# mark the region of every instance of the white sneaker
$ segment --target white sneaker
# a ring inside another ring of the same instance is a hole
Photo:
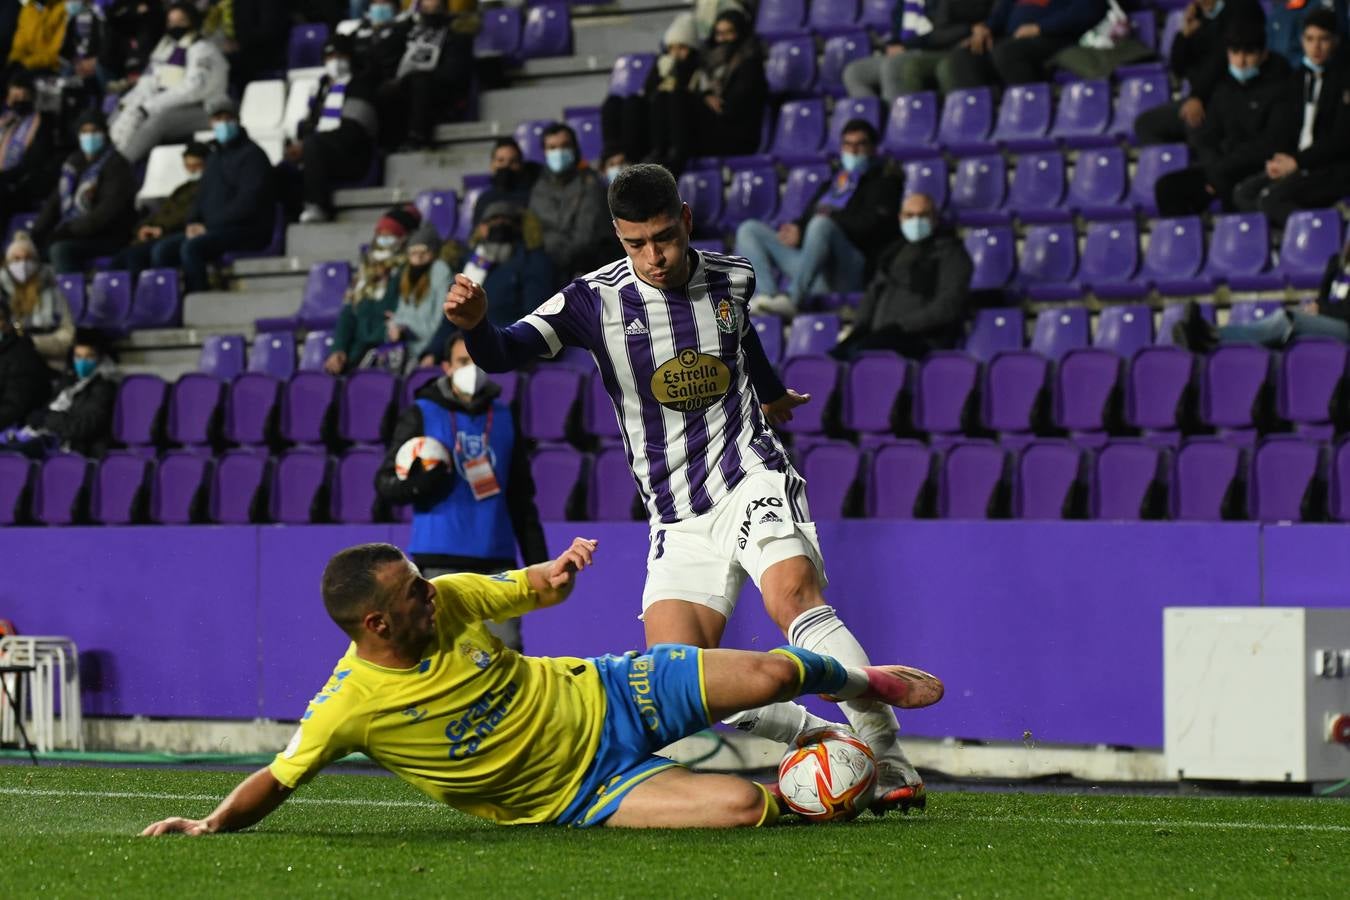
[[[325,209],[316,204],[306,204],[299,218],[299,222],[304,224],[319,223],[325,223],[331,220]]]
[[[750,308],[752,313],[761,314],[776,315],[786,319],[791,319],[797,312],[796,306],[784,292],[772,295],[759,294],[751,300]]]

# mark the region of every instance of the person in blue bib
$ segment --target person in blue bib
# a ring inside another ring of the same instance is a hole
[[[536,490],[511,406],[501,400],[501,390],[470,358],[461,334],[449,338],[442,367],[444,376],[424,386],[398,420],[382,466],[376,474],[376,491],[388,504],[413,506],[413,529],[408,550],[417,567],[430,578],[453,573],[494,574],[517,566],[517,551],[526,566],[549,559],[534,495]],[[404,480],[396,474],[396,453],[405,442],[420,435],[436,438],[450,453],[454,466],[425,466],[415,459]],[[517,651],[522,645],[518,617],[487,626],[505,643]]]

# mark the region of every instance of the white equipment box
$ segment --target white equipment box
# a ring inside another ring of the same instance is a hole
[[[1207,608],[1169,608],[1164,611],[1164,697],[1166,770],[1180,779],[1325,783],[1350,778],[1350,609],[1211,607]]]

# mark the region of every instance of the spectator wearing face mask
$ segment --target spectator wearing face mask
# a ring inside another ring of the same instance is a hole
[[[67,19],[64,39],[61,50],[61,75],[79,86],[81,97],[94,97],[98,92],[98,58],[102,52],[106,38],[106,27],[102,12],[92,0],[65,0]]]
[[[690,90],[700,65],[699,48],[701,44],[692,12],[677,15],[665,32],[662,41],[663,52],[649,74],[642,91],[625,97],[609,95],[600,107],[603,140],[608,156],[619,154],[626,160],[672,161],[681,154],[686,158],[694,136],[674,129],[687,127],[690,115],[688,107],[703,101]]]
[[[43,113],[36,111],[34,100],[35,93],[32,76],[21,70],[10,76],[7,90],[5,110],[0,116],[0,219],[8,220],[11,215],[36,207],[46,197],[52,188],[57,168],[53,163],[54,126]]]
[[[401,271],[407,262],[407,237],[421,224],[421,217],[413,206],[396,206],[387,211],[376,225],[373,239],[363,258],[352,285],[348,290],[335,327],[332,351],[324,363],[325,370],[336,376],[356,367],[368,352],[384,342],[387,328],[386,313],[393,311],[395,304],[385,301],[392,275]]]
[[[390,279],[386,295],[386,306],[389,310],[385,337],[388,343],[402,343],[407,349],[407,358],[417,359],[429,352],[433,338],[443,319],[442,307],[453,277],[450,267],[437,257],[440,249],[440,241],[434,225],[424,222],[409,238],[407,244],[407,263],[396,277]]]
[[[354,42],[354,58],[362,60],[370,77],[379,85],[396,77],[399,64],[405,50],[407,34],[398,24],[399,6],[394,0],[372,0],[352,35]]]
[[[509,405],[500,400],[501,389],[472,360],[460,335],[451,338],[441,365],[444,376],[424,386],[398,420],[383,463],[376,475],[376,491],[387,504],[413,506],[412,536],[407,550],[426,578],[457,572],[496,573],[517,566],[517,553],[526,566],[549,558],[535,499],[535,488],[518,423]],[[453,465],[426,468],[416,460],[404,480],[398,478],[395,467],[397,450],[407,441],[420,435],[434,438],[449,450]],[[518,618],[501,623],[487,622],[488,628],[509,646],[519,650],[522,645]]]
[[[430,146],[433,129],[437,122],[463,112],[473,65],[472,33],[462,33],[447,9],[445,0],[419,0],[416,15],[398,25],[405,35],[404,50],[393,80],[379,88],[379,107],[384,117],[387,144],[401,144],[406,150],[420,150]]]
[[[28,0],[20,11],[9,55],[10,68],[21,68],[31,72],[57,73],[61,65],[61,52],[66,30],[67,14],[62,0]]]
[[[21,231],[16,234],[6,249],[4,270],[0,272],[0,294],[8,298],[13,319],[19,329],[28,337],[47,364],[58,370],[65,364],[65,359],[75,335],[75,323],[65,295],[59,291],[51,268],[42,264],[36,247],[28,234]]]
[[[103,457],[111,439],[112,422],[118,387],[116,366],[103,350],[102,341],[97,332],[81,331],[71,348],[69,364],[57,386],[57,393],[48,404],[33,411],[27,418],[28,430],[34,438],[28,446],[33,447],[45,446],[94,458]]]
[[[33,228],[34,241],[40,246],[47,245],[50,261],[58,274],[83,272],[87,263],[96,257],[115,254],[124,247],[134,219],[135,177],[131,165],[108,141],[106,121],[98,110],[87,110],[78,121],[78,138],[80,149],[71,154],[64,163],[56,190],[49,195]]]
[[[523,208],[528,206],[531,191],[540,174],[541,168],[538,163],[524,160],[520,146],[511,136],[495,140],[490,161],[491,183],[479,196],[474,206],[473,221],[476,227],[483,219],[484,211],[490,206],[504,202]]]
[[[693,104],[673,108],[689,113],[685,122],[673,121],[671,125],[674,142],[682,135],[690,135],[695,143],[676,152],[715,156],[723,156],[753,153],[759,145],[768,96],[762,52],[749,19],[739,11],[729,10],[718,15],[713,28],[712,45],[702,56],[702,65],[690,87],[697,99]],[[682,165],[684,158],[677,156],[674,163]]]
[[[543,132],[547,169],[535,184],[530,194],[529,211],[537,217],[543,229],[543,246],[556,274],[562,278],[569,278],[597,267],[614,255],[617,242],[609,213],[605,183],[593,170],[579,167],[576,137],[572,129],[563,123],[554,123]]]
[[[154,246],[158,240],[178,236],[185,230],[200,187],[200,182],[209,154],[207,146],[198,142],[188,144],[183,154],[185,180],[175,188],[173,192],[140,221],[135,229],[133,244],[120,252],[113,260],[112,269],[127,270],[134,282],[142,270],[152,267]]]
[[[121,153],[131,162],[140,162],[155,145],[189,139],[196,132],[210,127],[209,104],[227,96],[228,64],[218,47],[200,35],[202,18],[195,5],[178,1],[170,6],[165,17],[165,34],[152,53],[149,66],[123,98],[111,122],[111,137]]]
[[[162,36],[164,25],[164,13],[161,0],[113,0],[103,8],[106,26],[105,39],[99,61],[102,77],[108,80],[110,89],[116,92],[124,91],[128,80],[138,78],[149,62],[150,55]]]

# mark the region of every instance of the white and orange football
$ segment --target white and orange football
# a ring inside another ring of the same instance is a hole
[[[877,780],[877,771],[872,751],[866,743],[855,734],[836,728],[820,728],[801,734],[781,761],[778,770],[779,789],[787,809],[812,822],[824,822],[851,819],[867,808],[873,798]]]
[[[452,462],[449,452],[443,443],[433,437],[425,436],[417,436],[406,441],[397,452],[395,460],[395,473],[399,480],[405,480],[414,459],[421,459],[424,468],[431,468],[437,465],[448,465]]]

